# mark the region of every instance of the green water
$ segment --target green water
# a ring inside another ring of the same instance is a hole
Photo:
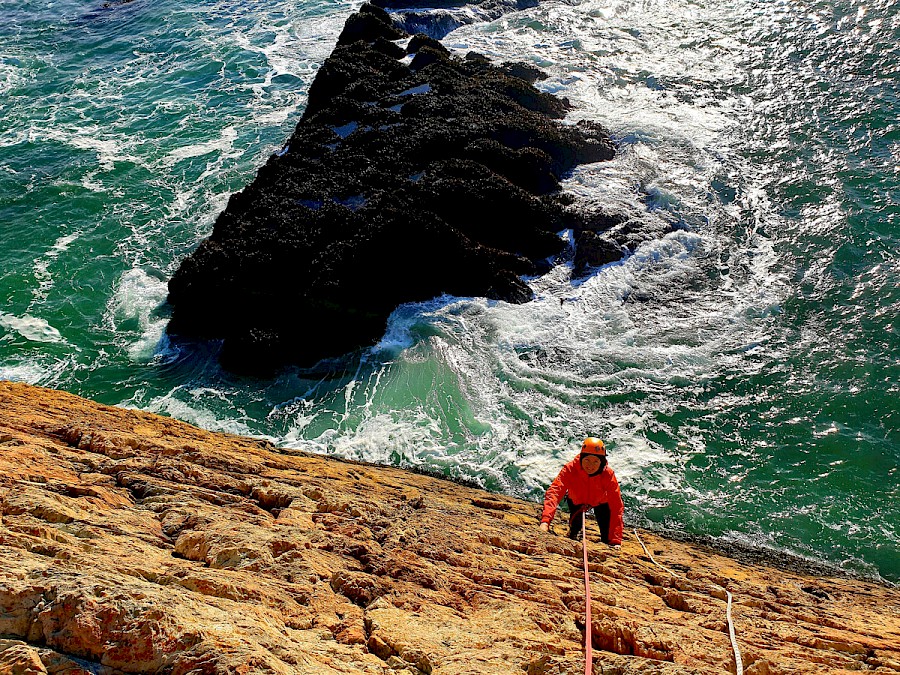
[[[333,364],[328,377],[290,369],[271,381],[236,378],[215,366],[216,344],[173,345],[164,337],[166,278],[207,233],[227,200],[287,138],[303,108],[307,88],[354,5],[322,2],[134,2],[110,8],[66,0],[49,6],[27,1],[0,11],[0,377],[60,388],[95,399],[171,415],[213,429],[266,436],[281,444],[345,457],[427,467],[535,500],[587,432],[607,437],[632,521],[787,551],[874,576],[900,581],[900,379],[898,215],[900,17],[890,2],[553,3],[454,32],[445,44],[538,63],[552,75],[541,86],[572,98],[575,117],[600,119],[622,143],[617,161],[576,171],[566,185],[584,201],[638,215],[649,226],[676,225],[674,233],[648,241],[627,260],[574,283],[565,263],[533,283],[538,300],[522,307],[454,297],[397,309],[378,347]]]

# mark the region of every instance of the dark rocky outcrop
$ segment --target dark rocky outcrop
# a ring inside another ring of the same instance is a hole
[[[532,293],[519,276],[540,272],[565,247],[557,232],[569,228],[598,230],[597,217],[578,215],[559,191],[559,178],[578,164],[610,159],[615,150],[604,128],[592,123],[561,124],[569,104],[532,86],[542,73],[532,67],[512,64],[497,67],[478,55],[453,57],[437,40],[415,35],[405,49],[392,40],[403,36],[383,10],[368,4],[349,18],[332,55],[325,61],[310,88],[307,110],[283,150],[271,157],[248,187],[233,195],[210,235],[181,265],[168,284],[173,311],[168,333],[178,336],[223,339],[222,364],[235,371],[262,372],[286,363],[311,364],[371,344],[383,334],[388,314],[399,304],[449,294],[525,302]],[[602,249],[602,262],[608,262],[609,250]],[[580,266],[594,264],[583,254]]]

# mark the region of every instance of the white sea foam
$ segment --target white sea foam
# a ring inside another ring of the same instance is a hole
[[[108,304],[107,319],[117,334],[130,337],[125,349],[132,360],[143,361],[152,357],[163,335],[167,321],[165,317],[158,317],[155,313],[165,300],[167,293],[167,285],[165,281],[149,274],[144,269],[132,269],[123,273]]]
[[[0,96],[7,96],[12,89],[25,81],[25,76],[22,68],[6,62],[4,55],[0,55]]]
[[[35,385],[46,383],[50,376],[51,371],[46,367],[33,361],[8,364],[0,364],[0,380],[19,382]]]
[[[178,148],[169,152],[164,161],[165,165],[170,166],[184,159],[202,156],[208,154],[215,152],[226,154],[231,151],[237,138],[237,131],[233,126],[229,126],[221,130],[219,138],[214,139]]]
[[[314,439],[289,441],[286,446],[346,458],[367,457],[371,461],[387,464],[411,466],[434,465],[436,460],[446,456],[447,447],[440,440],[440,431],[438,423],[424,414],[413,412],[407,415],[379,413],[367,417],[353,429],[331,429]]]
[[[88,125],[77,127],[60,126],[46,128],[34,127],[28,131],[28,140],[36,143],[48,140],[66,144],[76,149],[92,151],[96,154],[99,167],[104,171],[111,171],[114,167],[116,162],[129,162],[142,165],[140,158],[135,154],[129,151],[129,143],[120,137],[94,125]]]
[[[243,49],[264,55],[270,68],[262,82],[254,87],[259,91],[271,85],[274,78],[285,74],[305,78],[309,73],[310,64],[315,68],[327,57],[346,19],[339,11],[319,16],[302,15],[303,7],[291,6],[282,11],[289,15],[289,20],[271,20],[262,15],[258,22],[242,30],[237,30],[222,39],[233,40]]]
[[[45,343],[61,343],[65,341],[59,330],[50,325],[46,320],[26,314],[19,316],[0,311],[0,327],[13,332],[30,341]]]
[[[33,273],[38,285],[33,291],[34,302],[38,302],[46,299],[48,294],[54,283],[53,278],[50,272],[50,266],[62,253],[66,252],[71,244],[81,236],[81,232],[74,232],[76,233],[59,237],[53,245],[44,255],[36,259],[33,268]]]
[[[255,433],[238,410],[234,410],[224,392],[215,389],[200,387],[196,388],[179,386],[163,396],[159,396],[140,406],[142,410],[173,417],[190,423],[205,429],[245,436],[253,436],[261,438],[269,438]],[[217,412],[220,407],[225,409]]]
[[[109,188],[105,187],[103,183],[97,180],[95,180],[98,172],[90,172],[83,177],[81,181],[81,186],[90,191],[100,193],[109,192]]]
[[[271,16],[262,13],[256,22],[251,25],[231,31],[227,34],[211,36],[212,41],[233,41],[243,49],[263,55],[269,67],[262,79],[250,85],[255,97],[252,115],[255,125],[284,125],[306,101],[306,85],[276,91],[276,82],[288,78],[296,78],[307,85],[311,82],[318,68],[328,55],[346,19],[336,7],[326,14],[316,14],[316,6],[285,3],[278,7],[274,7]]]
[[[408,303],[398,306],[392,313],[389,318],[386,331],[383,338],[370,350],[374,353],[384,352],[388,354],[396,356],[404,349],[411,347],[415,344],[416,339],[413,333],[416,326],[427,326],[427,314],[457,300],[449,296],[443,296],[430,301],[419,303]],[[464,300],[459,302],[465,303],[469,301]]]

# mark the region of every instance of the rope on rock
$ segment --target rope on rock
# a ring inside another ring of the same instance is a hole
[[[591,633],[592,629],[591,610],[591,596],[588,563],[587,543],[586,532],[585,510],[581,510],[582,527],[583,563],[584,569],[585,599],[585,675],[592,675],[592,642]]]
[[[732,606],[732,595],[728,590],[723,588],[727,596],[727,603],[726,616],[729,630],[729,634],[734,654],[736,671],[736,675],[743,675],[743,666],[741,654],[737,644],[731,610]]]
[[[741,654],[736,639],[734,624],[732,618],[732,602],[733,596],[727,589],[715,583],[710,584],[721,589],[725,592],[727,599],[726,616],[729,633],[734,656],[736,671],[736,675],[743,675],[743,664]],[[641,538],[636,529],[632,530],[645,553],[653,564],[664,570],[672,576],[683,579],[684,577],[656,561]]]

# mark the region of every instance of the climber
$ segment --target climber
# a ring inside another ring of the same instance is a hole
[[[568,536],[574,539],[580,536],[582,525],[581,512],[593,508],[603,542],[616,549],[620,548],[622,539],[624,506],[615,474],[608,465],[605,446],[600,438],[590,437],[584,440],[580,453],[565,465],[546,492],[540,527],[542,531],[547,532],[561,499],[565,496],[570,515]]]

